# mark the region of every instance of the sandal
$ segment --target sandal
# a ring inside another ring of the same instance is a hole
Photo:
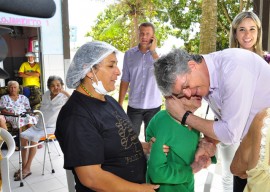
[[[23,179],[24,179],[32,174],[31,172],[27,173],[23,173],[22,175]],[[20,175],[19,173],[14,179],[14,181],[20,181],[21,180]]]
[[[14,173],[14,177],[17,177],[18,174],[20,174],[20,169],[18,170]]]

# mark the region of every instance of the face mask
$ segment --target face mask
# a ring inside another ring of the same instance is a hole
[[[31,64],[33,64],[35,62],[33,61],[27,61]]]
[[[92,85],[97,93],[105,95],[109,92],[104,88],[102,81],[99,81],[96,76],[93,70],[92,71],[97,81],[97,83],[95,82],[92,83]]]
[[[92,84],[93,88],[94,86],[95,91],[99,93],[100,94],[106,95],[108,92],[104,87],[101,81],[96,82],[98,83],[94,82]]]

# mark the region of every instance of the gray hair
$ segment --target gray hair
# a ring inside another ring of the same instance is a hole
[[[47,86],[49,90],[50,88],[50,87],[52,83],[54,80],[58,80],[63,87],[64,83],[61,77],[53,75],[54,76],[49,76],[48,80],[47,81]]]
[[[98,64],[108,56],[113,53],[117,53],[118,52],[116,48],[109,44],[105,42],[97,41],[92,41],[94,42],[90,42],[86,43],[79,48],[76,53],[68,70],[66,78],[66,83],[69,88],[77,88],[79,85],[81,81],[91,69],[94,65]]]
[[[189,72],[190,72],[190,70],[188,66],[188,61],[193,60],[199,64],[202,60],[202,56],[200,55],[191,55],[184,50],[182,49],[174,49],[166,55],[163,56],[154,62],[154,71],[157,83],[160,90],[164,96],[168,96],[172,95],[172,88],[175,83],[177,76],[185,74]]]
[[[18,86],[16,87],[19,88],[19,83],[16,81],[10,80],[12,81],[8,81],[7,86],[8,90],[10,87],[10,86],[14,85]]]

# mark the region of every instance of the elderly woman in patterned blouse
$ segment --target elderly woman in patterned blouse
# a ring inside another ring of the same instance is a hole
[[[1,112],[4,114],[11,115],[17,113],[15,114],[20,114],[22,113],[31,111],[29,100],[26,96],[19,94],[19,85],[17,81],[9,81],[7,85],[8,91],[9,94],[5,95],[2,96],[0,100],[0,108],[4,108]],[[12,127],[15,128],[21,127],[27,125],[27,127],[29,127],[33,124],[37,124],[37,120],[35,116],[32,116],[28,114],[25,117],[21,117],[18,125],[17,117],[10,116],[6,116],[6,121],[11,123]]]

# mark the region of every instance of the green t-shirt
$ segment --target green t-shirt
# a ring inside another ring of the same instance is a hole
[[[152,147],[149,160],[148,161],[147,175],[146,177],[148,183],[152,183],[159,184],[160,188],[156,191],[163,192],[194,192],[194,176],[192,172],[190,165],[194,160],[195,152],[196,152],[200,136],[199,132],[194,129],[191,130],[186,127],[182,125],[169,115],[167,111],[165,110],[159,112],[153,117],[148,126],[146,132],[146,140],[149,141],[153,137],[157,138]],[[163,151],[163,147],[164,143],[170,147],[170,151],[167,156]]]

